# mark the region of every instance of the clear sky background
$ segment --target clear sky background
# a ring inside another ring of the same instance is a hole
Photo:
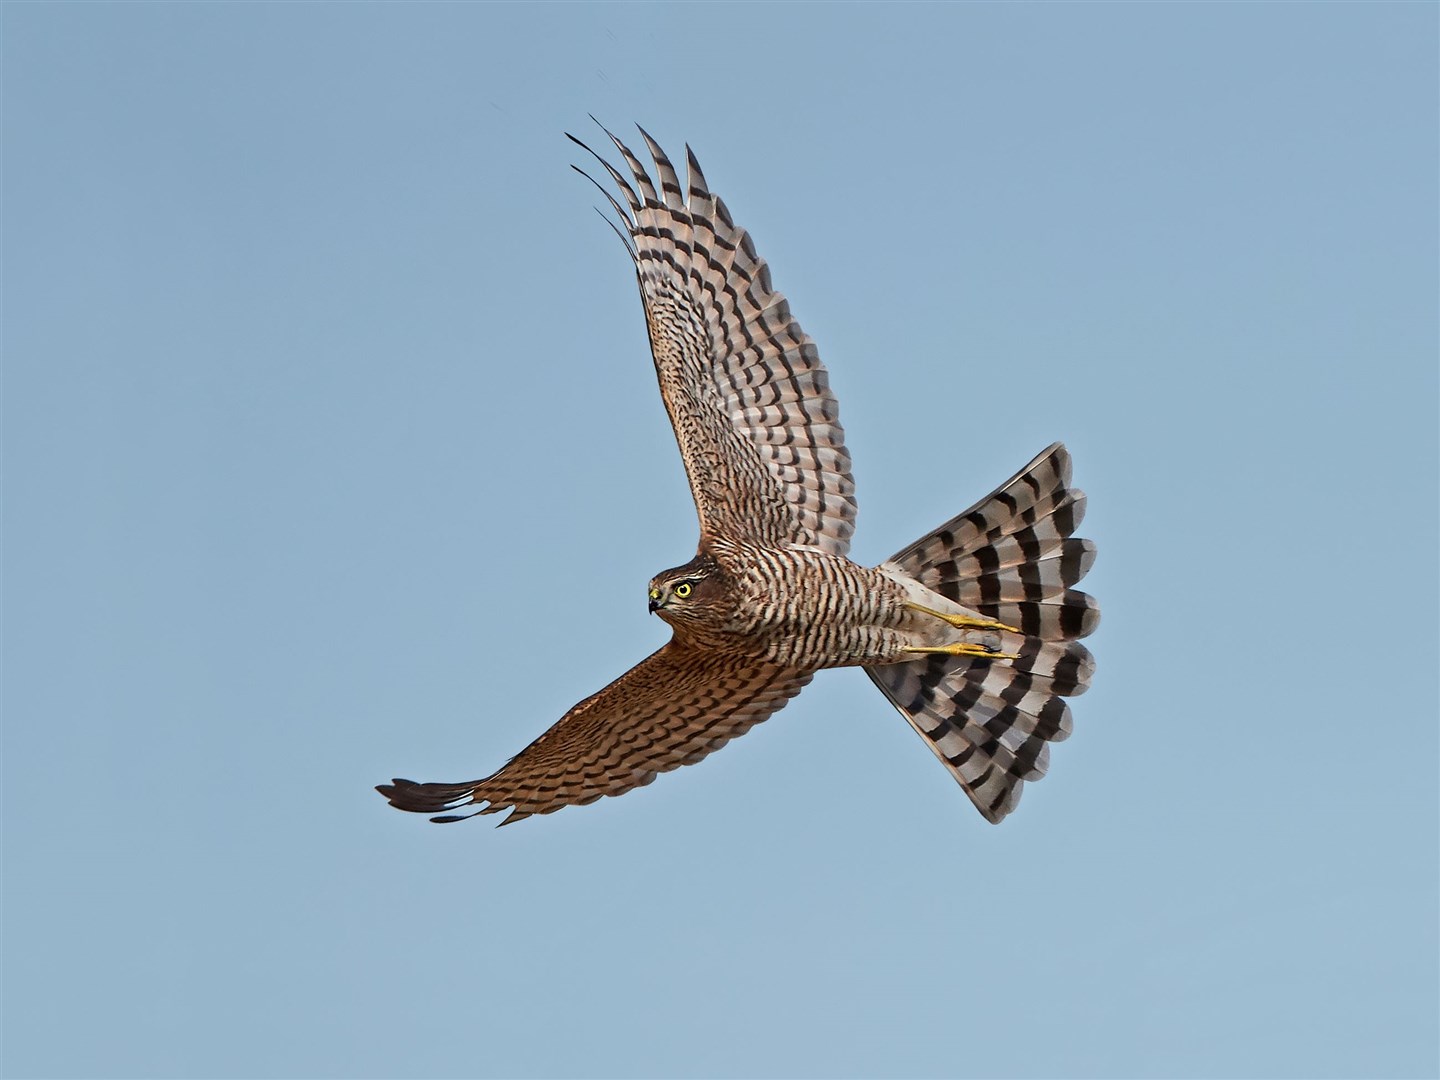
[[[7,3],[4,26],[4,1069],[10,1076],[1435,1076],[1437,1060],[1437,6],[1427,4],[588,6]],[[972,502],[1056,438],[1071,446],[1100,557],[1087,583],[1104,607],[1094,690],[1075,703],[1076,731],[1004,826],[991,827],[859,671],[826,672],[782,713],[711,759],[628,796],[494,831],[487,820],[443,828],[387,808],[370,786],[395,775],[453,781],[482,776],[667,637],[644,607],[647,578],[693,553],[695,517],[654,382],[632,273],[562,132],[599,141],[590,111],[620,131],[639,120],[677,155],[689,140],[829,364],[854,456],[861,511],[854,556],[873,564]]]

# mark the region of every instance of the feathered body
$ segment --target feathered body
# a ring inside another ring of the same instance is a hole
[[[1070,487],[1070,456],[1056,443],[975,506],[872,569],[847,558],[855,517],[854,487],[838,409],[813,340],[803,333],[746,233],[709,190],[692,153],[685,187],[659,145],[642,132],[654,162],[656,179],[619,139],[609,136],[629,168],[628,178],[597,156],[625,200],[606,195],[623,224],[618,230],[635,264],[658,379],[697,507],[702,533],[696,558],[651,580],[650,608],[674,628],[671,642],[570,712],[500,770],[485,779],[461,784],[421,784],[399,779],[378,789],[398,808],[430,814],[474,805],[481,814],[509,808],[507,822],[622,793],[680,765],[693,763],[778,710],[823,667],[862,666],[991,821],[999,821],[1015,807],[1023,782],[1045,774],[1049,743],[1066,737],[1072,724],[1065,698],[1084,692],[1095,666],[1081,639],[1099,623],[1093,599],[1072,588],[1093,562],[1094,545],[1072,536],[1084,511],[1084,495]]]
[[[1003,632],[958,628],[918,611],[916,605],[961,616],[984,617],[923,585],[896,566],[866,568],[842,556],[800,546],[770,548],[716,541],[692,562],[657,576],[655,586],[674,581],[696,581],[696,592],[687,603],[656,607],[657,613],[674,627],[677,638],[692,646],[761,659],[782,666],[812,670],[832,667],[885,665],[914,659],[914,650],[970,641],[1002,652]]]

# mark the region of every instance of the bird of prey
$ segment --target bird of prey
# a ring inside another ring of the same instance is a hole
[[[1050,745],[1072,731],[1067,698],[1085,691],[1095,670],[1091,653],[1078,642],[1098,625],[1098,606],[1074,587],[1093,563],[1095,546],[1072,535],[1083,515],[1086,496],[1072,487],[1070,455],[1056,442],[980,502],[872,569],[847,559],[856,511],[849,455],[825,368],[750,240],[708,185],[690,148],[685,184],[657,142],[641,129],[655,172],[608,130],[628,176],[570,135],[614,180],[620,199],[597,182],[619,219],[616,228],[634,263],[656,372],[699,516],[700,538],[695,557],[649,581],[649,609],[673,629],[671,641],[600,691],[582,701],[504,766],[486,778],[462,783],[418,783],[400,778],[376,789],[396,807],[446,822],[509,809],[503,824],[629,791],[672,769],[697,762],[779,710],[822,668],[861,666],[991,823],[1000,821],[1016,807],[1024,782],[1045,775]]]

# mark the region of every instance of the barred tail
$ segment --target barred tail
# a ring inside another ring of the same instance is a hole
[[[909,662],[866,668],[867,673],[949,769],[984,816],[996,824],[1017,807],[1024,781],[1042,778],[1048,765],[1049,742],[1064,740],[1072,730],[1067,698],[1087,689],[1095,666],[1090,652],[1076,640],[1091,633],[1099,623],[1099,608],[1091,596],[1073,589],[1094,562],[1095,544],[1071,536],[1083,517],[1086,495],[1070,487],[1071,463],[1064,446],[1056,442],[999,489],[962,514],[898,553],[888,564],[949,599],[1020,630],[1020,634],[1003,634],[1002,650],[1019,656],[1007,661],[936,655]]]

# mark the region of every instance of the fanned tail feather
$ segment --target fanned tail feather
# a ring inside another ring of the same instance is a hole
[[[1094,544],[1071,535],[1084,516],[1085,495],[1070,487],[1071,466],[1068,452],[1057,442],[984,500],[897,554],[886,564],[955,602],[1019,629],[1019,634],[1003,633],[1000,651],[1019,655],[1008,661],[936,655],[904,663],[866,668],[870,676],[960,783],[985,818],[996,824],[1017,807],[1024,781],[1040,779],[1048,767],[1049,743],[1063,740],[1071,732],[1071,714],[1064,698],[1085,692],[1094,671],[1094,658],[1078,641],[1097,627],[1100,613],[1093,598],[1072,588],[1090,568],[1095,556]]]

